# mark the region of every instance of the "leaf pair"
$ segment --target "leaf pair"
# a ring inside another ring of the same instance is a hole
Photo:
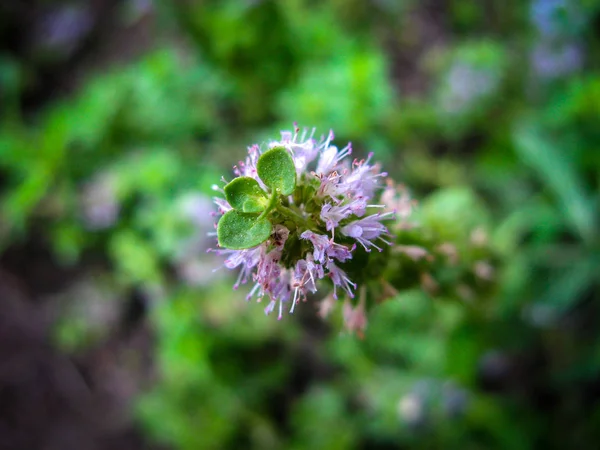
[[[220,219],[217,229],[218,242],[221,247],[238,250],[254,247],[265,241],[271,235],[272,225],[266,216],[277,204],[279,195],[291,195],[296,188],[296,171],[292,157],[284,147],[275,147],[262,154],[257,163],[257,172],[261,180],[271,191],[270,199],[253,177],[238,177],[224,187],[226,199],[233,209],[229,211]]]

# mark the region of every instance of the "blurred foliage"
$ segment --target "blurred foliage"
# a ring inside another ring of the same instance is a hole
[[[8,39],[0,51],[0,249],[9,249],[34,240],[52,250],[57,264],[86,269],[90,256],[103,262],[60,297],[54,339],[65,352],[80,352],[109,336],[116,315],[106,304],[120,305],[131,290],[143,293],[154,335],[155,383],[137,401],[134,414],[150,439],[184,450],[212,448],[464,448],[471,449],[596,448],[600,442],[600,195],[600,96],[599,37],[600,3],[596,0],[516,0],[508,2],[432,2],[365,0],[319,2],[307,0],[187,0],[183,2],[128,2],[117,15],[123,28],[152,17],[153,45],[128,64],[93,67],[70,89],[55,91],[50,82],[87,47],[86,40],[103,37],[92,7],[66,2],[41,2],[54,20],[41,20],[24,46],[11,44],[22,10],[0,6],[0,37]],[[364,338],[340,332],[339,310],[327,324],[316,317],[316,299],[280,322],[264,317],[260,305],[248,304],[235,292],[219,260],[205,254],[212,229],[210,188],[244,153],[245,146],[268,137],[295,121],[323,132],[333,127],[338,143],[351,140],[358,151],[374,150],[394,179],[405,184],[419,202],[413,217],[417,227],[397,231],[406,255],[384,273],[393,297],[372,308]],[[426,249],[431,258],[410,254],[413,248]]]

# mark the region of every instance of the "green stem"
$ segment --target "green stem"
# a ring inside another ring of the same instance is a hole
[[[314,224],[311,221],[292,209],[283,205],[279,201],[279,192],[275,189],[271,192],[271,196],[267,205],[265,209],[262,213],[257,220],[259,220],[265,217],[274,209],[284,216],[289,218],[295,222],[299,224],[306,229],[310,229],[314,228]]]
[[[259,220],[263,218],[274,209],[277,207],[278,199],[279,195],[277,190],[273,188],[269,202],[266,207],[262,214],[259,216],[257,220]]]

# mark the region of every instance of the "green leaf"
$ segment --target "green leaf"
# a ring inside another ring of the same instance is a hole
[[[240,177],[233,180],[224,187],[225,195],[228,202],[233,208],[241,212],[248,213],[257,213],[264,210],[268,202],[265,194],[256,180],[250,177]]]
[[[244,214],[234,210],[230,210],[218,221],[217,231],[218,241],[220,246],[228,249],[239,250],[254,247],[265,241],[271,235],[272,225],[267,219],[260,219],[255,215]]]
[[[295,190],[296,184],[296,171],[293,159],[288,151],[283,147],[275,147],[262,154],[257,163],[257,172],[262,181],[270,188],[274,190],[278,190],[282,195],[289,195]]]
[[[591,241],[596,233],[594,216],[597,212],[596,207],[592,198],[582,182],[582,175],[578,173],[571,157],[572,151],[564,142],[553,140],[547,131],[531,119],[524,118],[514,132],[515,150],[524,162],[536,172],[538,176],[554,194],[558,200],[566,218],[584,240]]]
[[[570,267],[565,267],[548,281],[546,289],[533,306],[538,313],[543,312],[543,321],[555,321],[563,315],[580,300],[582,295],[595,284],[599,274],[597,259],[592,256],[573,263]]]

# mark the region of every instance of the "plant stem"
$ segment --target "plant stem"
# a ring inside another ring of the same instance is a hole
[[[263,212],[258,218],[258,220],[262,219],[263,218],[270,212],[275,208],[278,207],[277,202],[278,204],[278,199],[279,195],[278,191],[275,189],[273,189],[267,206]]]

